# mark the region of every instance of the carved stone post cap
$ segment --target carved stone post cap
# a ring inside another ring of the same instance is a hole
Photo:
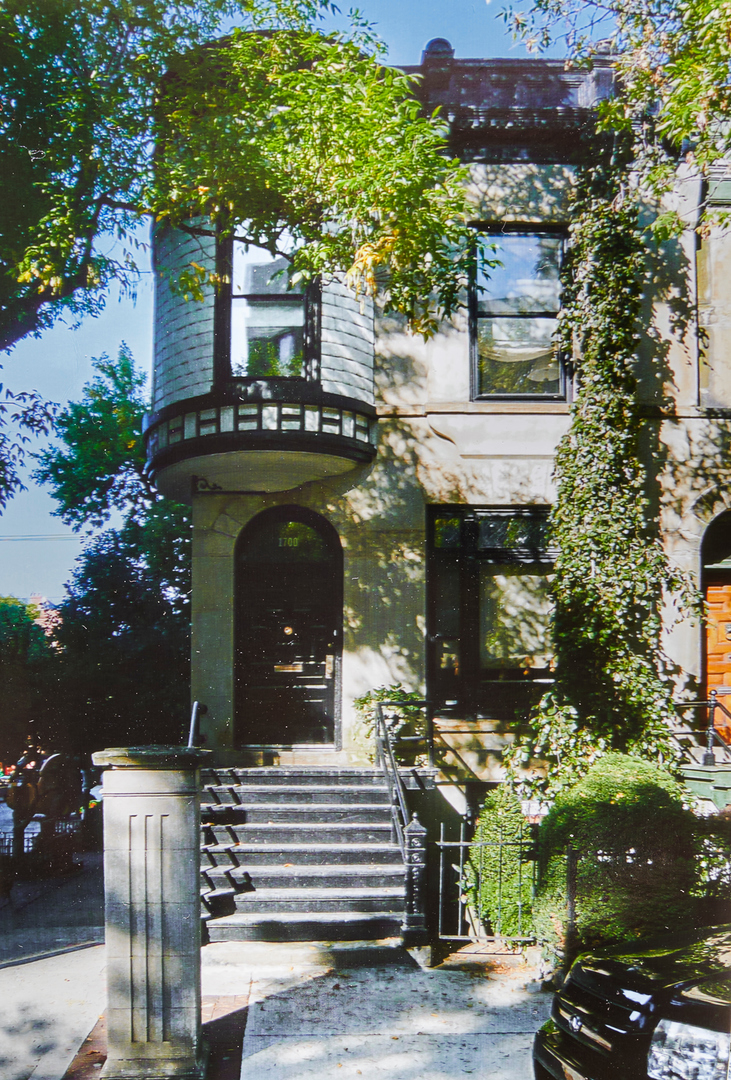
[[[427,830],[419,821],[417,813],[413,812],[411,821],[406,825],[404,831],[407,836],[418,835],[426,835]]]
[[[94,765],[106,768],[166,769],[183,770],[195,770],[211,755],[212,751],[203,749],[178,746],[153,745],[151,746],[110,748],[91,754]]]

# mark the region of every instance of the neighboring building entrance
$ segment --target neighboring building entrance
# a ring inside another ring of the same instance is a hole
[[[323,517],[299,507],[280,507],[260,513],[244,530],[238,542],[236,562],[236,746],[287,746],[337,743],[342,634],[342,550],[336,531]]]
[[[703,541],[703,584],[707,610],[705,683],[707,693],[715,689],[719,700],[731,712],[731,513],[725,512],[710,524]],[[731,721],[718,709],[715,720],[716,726],[725,740],[731,743]]]

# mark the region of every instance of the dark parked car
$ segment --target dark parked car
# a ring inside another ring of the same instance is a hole
[[[628,945],[579,956],[554,1000],[551,1018],[536,1035],[533,1052],[535,1080],[731,1080],[729,1053],[731,1025],[731,924],[686,934]]]

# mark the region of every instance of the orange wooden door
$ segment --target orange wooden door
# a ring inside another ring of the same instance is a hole
[[[717,690],[719,699],[731,713],[731,583],[706,586],[707,618],[707,637],[706,670],[707,691]],[[731,742],[731,720],[719,709],[716,715],[716,726],[722,736],[727,742]]]

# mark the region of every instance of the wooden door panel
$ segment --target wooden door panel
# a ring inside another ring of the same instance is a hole
[[[731,582],[711,585],[706,586],[707,620],[706,643],[706,683],[708,692],[714,689],[721,690],[727,688],[731,691]],[[731,721],[719,710],[716,715],[715,724],[721,735],[727,742],[731,742]],[[731,692],[724,694],[719,692],[718,699],[731,712]]]

